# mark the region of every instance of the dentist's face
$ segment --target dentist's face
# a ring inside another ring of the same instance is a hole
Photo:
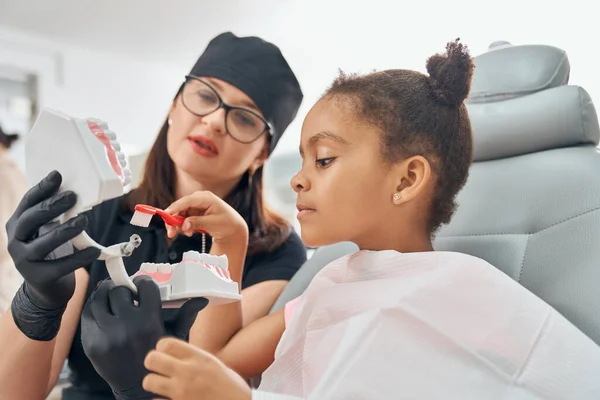
[[[240,127],[251,127],[246,129],[252,131],[253,124],[260,132],[263,115],[253,101],[243,92],[236,87],[224,81],[214,78],[205,77],[187,82],[182,92],[173,103],[169,116],[171,121],[167,139],[167,150],[177,169],[194,179],[208,185],[217,185],[229,182],[236,183],[248,169],[257,169],[268,156],[268,131],[262,134],[251,143],[241,143],[228,134],[226,129],[239,136]],[[226,110],[222,107],[204,116],[198,116],[189,111],[201,102],[212,102],[217,106],[219,98],[229,106],[245,108],[249,113],[239,110],[231,110],[226,124]]]

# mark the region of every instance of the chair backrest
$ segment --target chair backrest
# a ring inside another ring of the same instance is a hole
[[[435,241],[435,249],[463,252],[485,259],[551,305],[600,345],[600,155],[597,150],[600,133],[596,112],[590,97],[582,87],[568,85],[570,67],[568,57],[563,50],[549,46],[508,46],[498,48],[476,57],[472,89],[467,105],[472,123],[474,139],[474,161],[467,184],[458,196],[459,207],[451,223],[440,231]]]

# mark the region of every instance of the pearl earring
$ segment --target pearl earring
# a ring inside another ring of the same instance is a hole
[[[399,201],[401,199],[401,195],[399,193],[395,193],[393,196],[394,201]]]
[[[172,123],[172,119],[168,119],[167,124],[168,122],[169,127]]]

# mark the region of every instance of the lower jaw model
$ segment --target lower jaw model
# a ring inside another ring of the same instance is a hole
[[[208,299],[211,305],[225,304],[241,300],[238,284],[231,279],[228,269],[228,261],[226,255],[218,256],[192,251],[184,252],[182,261],[174,264],[162,263],[143,263],[138,272],[133,276],[144,275],[150,276],[159,286],[163,307],[178,307],[190,298],[204,297]]]

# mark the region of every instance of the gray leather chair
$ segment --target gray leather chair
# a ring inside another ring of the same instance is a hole
[[[600,345],[600,155],[597,150],[600,133],[596,112],[588,93],[580,87],[568,85],[570,66],[565,51],[550,46],[504,46],[476,57],[476,68],[468,106],[474,133],[474,161],[468,182],[458,197],[459,207],[451,223],[440,231],[435,242],[435,249],[463,252],[485,259],[551,305]]]

